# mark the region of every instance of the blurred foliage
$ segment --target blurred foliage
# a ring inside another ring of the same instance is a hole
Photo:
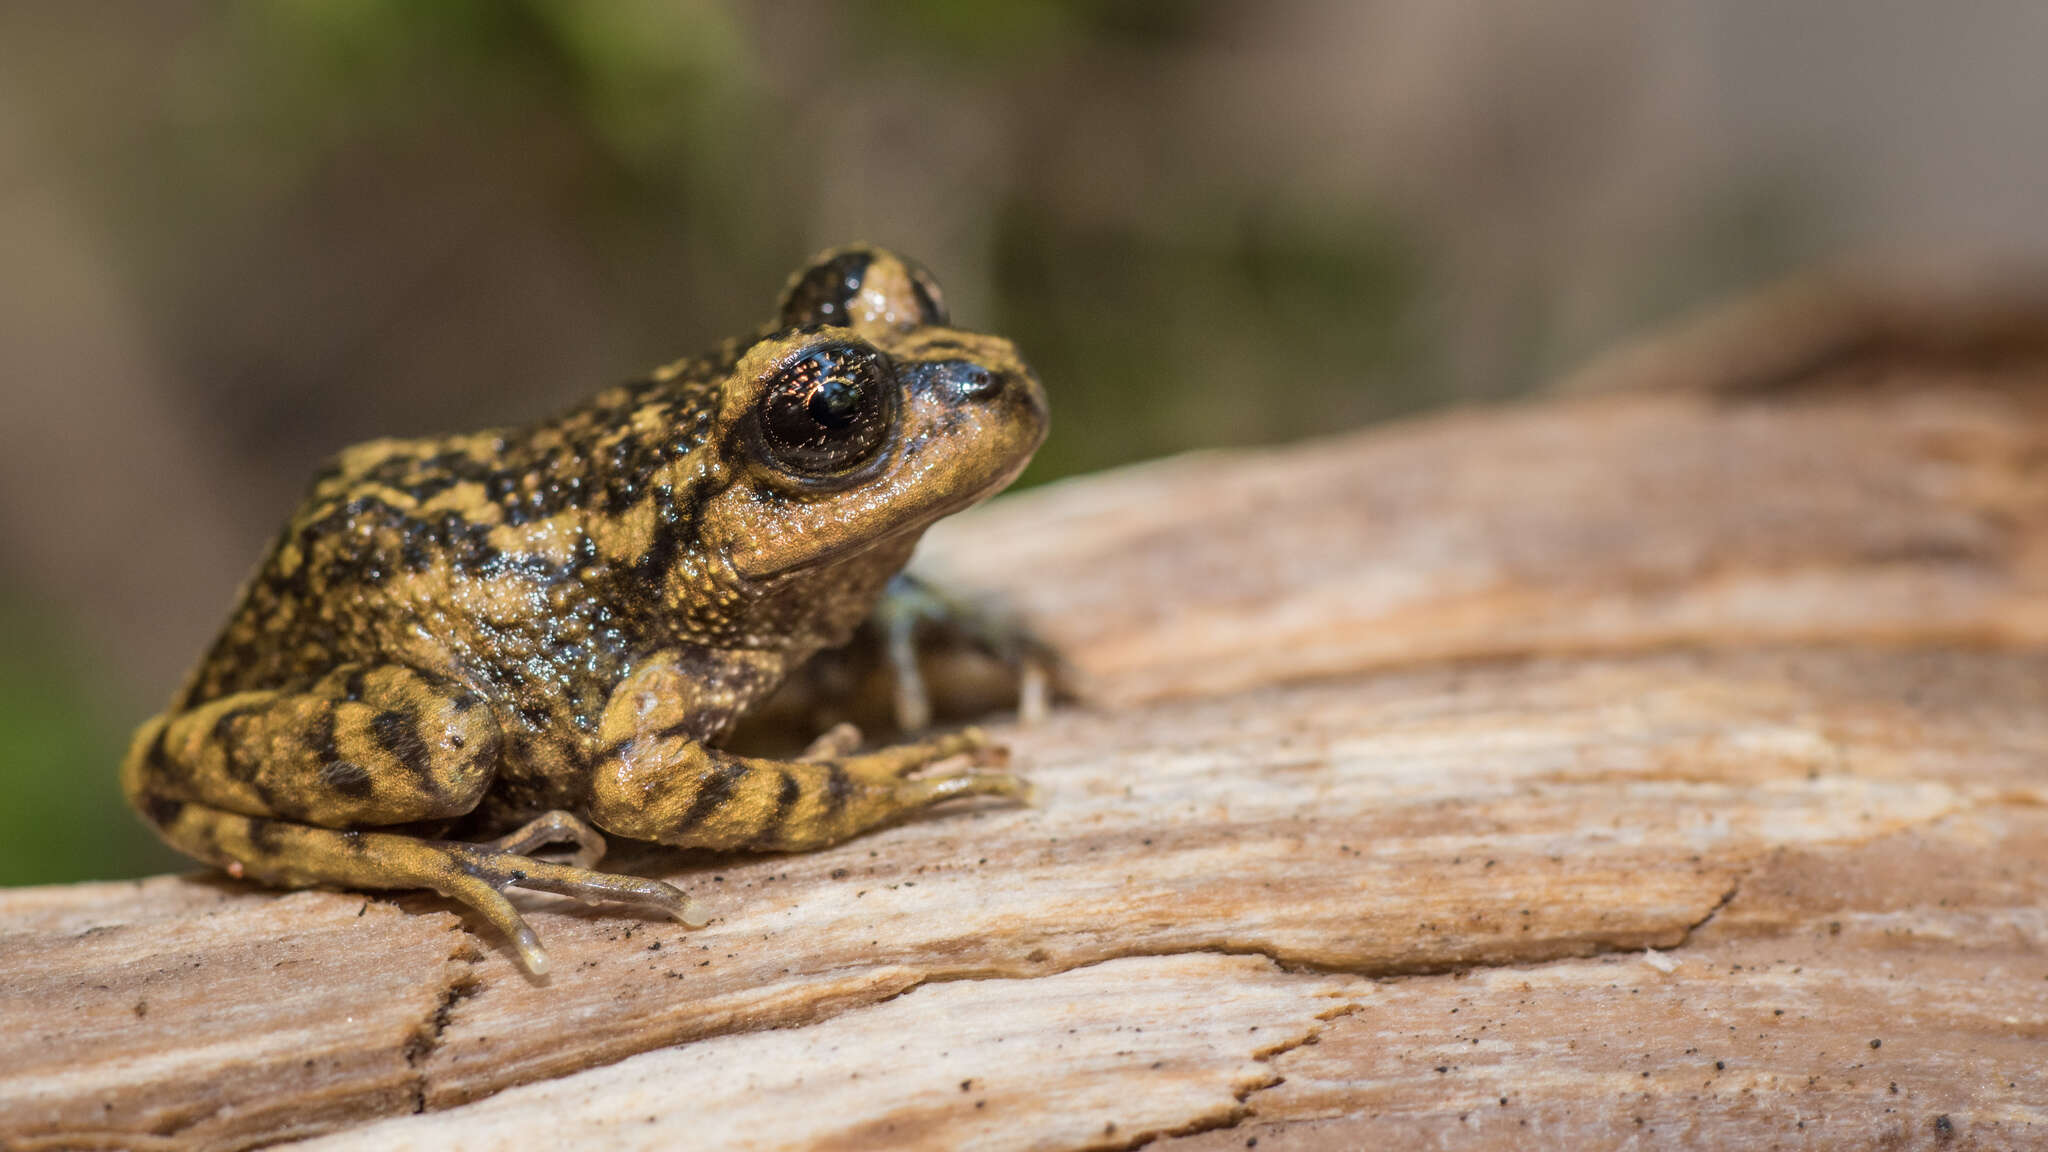
[[[997,328],[1021,342],[1054,392],[1056,431],[1024,477],[1023,484],[1219,441],[1258,443],[1300,435],[1311,429],[1342,428],[1426,404],[1432,397],[1413,387],[1415,355],[1402,319],[1414,281],[1412,260],[1397,236],[1370,220],[1319,224],[1233,213],[1221,205],[1213,223],[1201,230],[1092,231],[1021,208],[1003,221],[996,278],[1001,290]],[[1194,378],[1220,381],[1221,387],[1188,388]],[[1095,387],[1059,387],[1076,380],[1101,382]]]
[[[860,26],[873,30],[867,46],[873,48],[893,43],[912,44],[933,58],[970,66],[1032,59],[1079,40],[1133,47],[1173,40],[1194,32],[1205,5],[1195,0],[998,0],[992,3],[975,0],[866,0]]]
[[[194,866],[155,842],[118,794],[113,770],[126,748],[125,717],[110,716],[110,701],[94,691],[95,681],[79,664],[76,647],[53,619],[33,614],[24,597],[10,588],[0,599],[0,631],[10,642],[0,648],[0,796],[0,886],[139,875]]]
[[[775,91],[763,57],[785,47],[750,35],[730,2],[638,0],[592,5],[563,0],[289,0],[232,6],[185,50],[177,109],[148,163],[176,208],[140,216],[134,247],[154,251],[160,298],[199,363],[229,362],[200,376],[241,451],[294,451],[309,438],[400,430],[378,404],[419,406],[416,389],[364,387],[349,363],[364,342],[348,328],[417,322],[412,301],[336,308],[321,288],[313,299],[275,304],[285,325],[315,316],[328,329],[300,340],[317,365],[294,366],[288,331],[251,371],[233,372],[234,349],[206,348],[210,329],[244,340],[248,317],[223,325],[211,296],[190,290],[194,265],[234,266],[239,245],[246,274],[287,283],[292,271],[268,264],[309,241],[271,236],[347,210],[333,203],[336,169],[405,170],[413,153],[475,148],[477,170],[467,176],[416,163],[420,184],[469,180],[487,202],[507,171],[537,187],[558,186],[563,231],[598,255],[626,364],[655,362],[753,323],[783,273],[816,245],[804,208],[834,178],[817,152],[837,82],[908,74],[935,92],[985,92],[1004,102],[1037,86],[1061,58],[1140,56],[1198,32],[1207,6],[1187,0],[867,0],[838,10],[846,41],[814,92]],[[962,316],[1020,340],[1055,397],[1056,432],[1023,484],[1206,443],[1276,440],[1422,407],[1439,391],[1410,323],[1420,264],[1389,217],[1359,205],[1336,214],[1290,208],[1227,182],[1178,192],[1142,214],[1077,214],[1026,175],[985,191],[988,263],[965,291],[984,306]],[[550,384],[490,379],[499,420],[559,403]],[[480,403],[459,385],[426,398],[429,427],[474,421]],[[858,233],[827,240],[878,239],[931,259],[916,238]],[[727,290],[737,271],[757,290]]]
[[[685,156],[706,170],[743,130],[751,68],[747,42],[729,5],[713,0],[624,0],[596,5],[564,0],[441,0],[425,5],[394,0],[251,0],[234,9],[206,63],[224,69],[201,87],[257,111],[260,123],[297,156],[311,159],[366,137],[397,141],[447,115],[505,123],[566,107],[603,153],[627,168],[659,169]]]

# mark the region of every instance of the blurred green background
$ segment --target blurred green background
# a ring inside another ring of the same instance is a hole
[[[1025,484],[1196,446],[1282,441],[1438,406],[1518,395],[1628,332],[1710,298],[1818,261],[1871,251],[2040,252],[2048,225],[2048,163],[2034,145],[2048,104],[2048,7],[2022,2],[1940,6],[1819,0],[1730,3],[1091,0],[792,0],[755,4],[710,0],[130,0],[107,4],[11,3],[0,11],[0,517],[0,884],[115,877],[178,866],[119,805],[113,773],[128,730],[170,693],[317,460],[349,441],[524,420],[764,319],[783,278],[815,249],[859,239],[891,244],[934,268],[961,322],[1017,338],[1052,391],[1056,428]]]

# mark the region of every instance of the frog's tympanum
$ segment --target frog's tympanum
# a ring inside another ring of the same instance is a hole
[[[665,368],[534,426],[436,439],[375,441],[346,450],[322,473],[251,579],[225,629],[166,712],[140,728],[121,774],[126,796],[173,847],[273,885],[433,889],[473,907],[510,938],[528,969],[545,972],[546,953],[502,891],[511,887],[644,904],[694,923],[699,915],[681,891],[660,881],[592,871],[607,834],[689,848],[797,851],[826,846],[949,797],[1021,795],[1023,784],[974,730],[860,754],[833,740],[792,761],[741,756],[717,746],[731,724],[816,651],[847,641],[929,525],[1000,490],[1021,470],[1047,430],[1044,393],[1009,341],[952,327],[933,281],[919,266],[877,249],[830,252],[793,278],[771,329]],[[546,844],[577,844],[573,865],[527,855]]]

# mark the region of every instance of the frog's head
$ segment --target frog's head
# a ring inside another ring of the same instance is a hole
[[[727,482],[705,506],[701,535],[748,582],[884,562],[893,571],[923,528],[1002,489],[1021,471],[1047,432],[1047,402],[1039,382],[1008,340],[952,328],[936,284],[920,266],[878,248],[851,248],[827,252],[790,280],[775,330],[741,354],[719,398],[711,439]]]

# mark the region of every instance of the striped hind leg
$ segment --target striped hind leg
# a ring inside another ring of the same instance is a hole
[[[402,833],[391,826],[454,818],[476,807],[496,771],[502,733],[488,703],[448,681],[399,666],[341,667],[302,692],[241,692],[158,718],[138,732],[122,772],[124,792],[172,846],[230,872],[285,886],[333,885],[377,889],[429,888],[473,906],[512,940],[529,969],[545,971],[545,952],[502,893],[514,885],[594,899],[616,899],[652,905],[686,920],[694,914],[686,897],[666,884],[531,859],[522,851],[570,837],[588,857],[593,845],[558,824],[537,824],[501,847],[426,839]]]
[[[661,881],[611,874],[542,860],[480,844],[425,839],[391,832],[326,829],[282,820],[231,813],[201,803],[146,796],[144,813],[169,843],[188,854],[216,864],[236,876],[245,876],[281,887],[338,886],[361,889],[430,889],[471,907],[511,942],[522,964],[536,976],[548,972],[549,960],[536,935],[503,892],[515,887],[591,900],[610,900],[652,907],[695,927],[704,920],[696,905],[677,889]]]

